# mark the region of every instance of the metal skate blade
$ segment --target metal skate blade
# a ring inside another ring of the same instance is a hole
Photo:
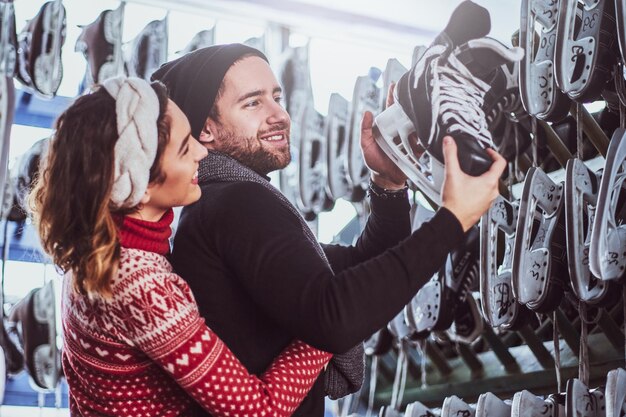
[[[33,85],[36,92],[44,97],[49,98],[54,96],[60,85],[63,73],[63,67],[61,57],[61,47],[64,41],[64,35],[66,23],[66,12],[64,7],[60,1],[53,1],[43,5],[41,12],[41,19],[37,22],[41,24],[42,31],[41,36],[41,51],[29,51],[29,53],[37,55],[34,59],[31,77]]]
[[[412,327],[418,332],[431,331],[436,324],[439,317],[442,293],[442,288],[440,283],[437,278],[438,274],[435,274],[434,278],[422,287],[411,301],[410,306],[414,322]]]
[[[613,63],[607,60],[608,46],[605,42],[603,32],[614,33],[615,27],[613,12],[613,1],[599,0],[583,7],[577,0],[560,0],[555,49],[555,73],[556,81],[561,90],[574,100],[581,102],[593,101],[600,97],[602,87],[610,76],[609,66]],[[595,24],[587,25],[578,23],[592,20]]]
[[[300,196],[299,200],[302,204],[300,210],[305,213],[312,213],[316,214],[322,211],[326,196],[325,186],[327,181],[327,169],[325,156],[326,154],[326,141],[324,138],[324,125],[325,121],[324,117],[315,110],[311,104],[308,105],[303,133],[302,131],[299,158],[299,192]]]
[[[303,203],[300,201],[299,188],[299,171],[300,151],[299,147],[302,141],[302,137],[304,130],[305,120],[308,104],[310,100],[310,92],[304,88],[301,87],[293,91],[288,99],[289,111],[291,120],[290,137],[290,145],[291,161],[285,168],[279,171],[279,181],[280,189],[287,199],[297,207],[302,207]]]
[[[606,391],[606,417],[620,417],[626,414],[626,371],[621,368],[610,371],[607,376]]]
[[[599,389],[590,390],[583,382],[576,378],[567,381],[565,412],[565,417],[605,417],[605,397],[603,392]]]
[[[488,211],[483,215],[480,225],[480,260],[481,264],[480,271],[480,283],[481,305],[484,317],[492,327],[511,327],[515,322],[518,316],[519,305],[515,300],[512,289],[511,274],[513,251],[519,207],[517,202],[512,203],[499,195]],[[498,249],[500,236],[504,236],[504,252],[502,261],[498,263]]]
[[[422,403],[417,401],[407,405],[405,412],[405,417],[439,417],[440,413],[435,410],[431,409],[427,407]]]
[[[549,4],[542,0],[522,0],[521,11],[520,45],[526,51],[534,51],[525,55],[520,66],[520,90],[522,102],[529,114],[543,120],[552,121],[559,121],[568,115],[571,101],[557,86],[554,74],[554,65],[556,29],[558,10],[558,0]],[[536,26],[540,26],[539,35],[536,30]]]
[[[614,280],[623,276],[626,265],[626,226],[620,224],[622,220],[616,218],[619,198],[623,188],[626,177],[625,165],[626,161],[626,129],[617,128],[610,142],[603,173],[598,194],[598,202],[591,237],[589,257],[590,263],[590,269],[593,274],[603,280]]]
[[[380,97],[381,95],[381,99],[380,108],[381,110],[386,108],[386,100],[389,89],[392,83],[397,83],[401,76],[405,74],[408,70],[395,58],[390,58],[387,62],[385,69],[383,72],[382,77],[383,82]]]
[[[392,335],[399,341],[400,341],[406,338],[411,334],[411,330],[408,326],[405,320],[405,316],[404,311],[402,311],[398,314],[388,323],[387,328]]]
[[[511,417],[511,404],[502,400],[495,395],[489,392],[479,395],[476,407],[476,412],[475,417]]]
[[[469,405],[462,400],[458,397],[453,395],[445,398],[442,406],[441,417],[475,417],[475,408]]]
[[[325,131],[325,135],[327,143],[327,155],[328,177],[327,188],[331,197],[335,200],[347,196],[350,191],[350,187],[347,174],[348,158],[348,134],[349,112],[349,103],[344,97],[334,92],[330,97],[328,113],[326,120]]]
[[[457,343],[471,344],[481,336],[484,329],[483,318],[479,312],[478,303],[470,292],[464,302],[456,305],[454,320],[450,328],[446,332],[450,340]]]
[[[425,152],[419,156],[411,147],[409,137],[416,132],[413,123],[399,104],[395,103],[376,117],[373,130],[375,140],[381,148],[416,186],[422,192],[430,199],[440,206],[441,202],[441,186],[443,182],[443,164],[432,158]]]
[[[360,145],[361,129],[361,122],[365,111],[370,111],[375,115],[379,112],[380,98],[380,91],[373,80],[368,76],[358,76],[353,92],[352,105],[351,111],[348,150],[348,172],[349,178],[353,187],[365,187],[370,174],[364,162]]]
[[[568,263],[572,287],[575,293],[580,300],[591,303],[598,303],[606,296],[609,286],[592,275],[589,268],[589,249],[594,218],[596,209],[600,176],[590,171],[580,159],[570,159],[566,167],[565,199]]]
[[[558,406],[553,402],[548,400],[544,400],[528,391],[525,390],[515,393],[511,407],[511,417],[559,417]]]
[[[390,406],[382,406],[379,412],[378,416],[381,417],[402,417],[403,415],[402,413]]]
[[[562,202],[563,183],[555,184],[541,169],[533,167],[528,171],[525,181],[519,211],[512,266],[512,279],[514,295],[518,301],[533,310],[548,308],[543,302],[556,302],[555,298],[560,298],[556,293],[560,287],[553,282],[551,273],[552,263],[552,240],[557,229]]]

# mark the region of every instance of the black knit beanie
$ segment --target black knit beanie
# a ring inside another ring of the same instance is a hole
[[[164,64],[152,74],[151,79],[165,84],[169,92],[169,96],[180,108],[190,121],[192,135],[197,139],[211,110],[224,77],[229,68],[243,56],[249,54],[255,55],[267,61],[265,55],[258,50],[242,44],[226,44],[212,46],[196,50],[170,62]]]

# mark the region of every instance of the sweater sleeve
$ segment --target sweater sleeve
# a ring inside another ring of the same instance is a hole
[[[401,241],[409,236],[411,232],[410,215],[409,217],[410,207],[407,191],[402,198],[386,199],[373,195],[369,198],[370,206],[370,212],[364,229],[353,246],[329,245],[322,245],[329,261],[333,269],[336,273],[380,254],[386,250],[396,245]]]
[[[432,219],[399,243],[379,254],[334,274],[305,235],[300,223],[293,213],[260,184],[242,183],[220,194],[220,203],[214,214],[219,222],[204,222],[202,205],[195,206],[181,218],[180,234],[184,227],[186,233],[194,233],[198,236],[210,236],[212,248],[231,274],[239,279],[246,292],[266,314],[296,338],[325,351],[339,354],[346,351],[378,330],[396,315],[444,262],[448,252],[461,242],[463,237],[462,227],[452,213],[441,208]],[[177,236],[174,253],[176,269],[200,283],[207,271],[189,265],[197,264],[198,260],[186,258],[187,254],[195,251],[190,239],[181,239]]]
[[[110,312],[116,321],[124,323],[126,341],[141,350],[172,377],[181,387],[205,409],[214,416],[232,417],[241,416],[290,416],[307,394],[331,355],[298,341],[291,342],[260,377],[252,376],[215,333],[210,330],[199,316],[195,301],[187,285],[175,274],[147,272],[139,274],[134,274],[134,282],[112,307]]]

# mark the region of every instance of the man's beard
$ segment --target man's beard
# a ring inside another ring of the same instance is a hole
[[[239,135],[235,132],[228,130],[219,125],[217,138],[214,149],[230,156],[251,169],[260,174],[265,175],[273,171],[284,168],[289,164],[291,157],[289,149],[285,152],[280,154],[272,152],[262,146],[261,140],[256,137],[244,137]]]

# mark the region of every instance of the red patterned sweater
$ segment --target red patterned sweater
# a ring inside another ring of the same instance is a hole
[[[159,222],[147,222],[127,217],[120,219],[121,258],[118,276],[112,282],[112,298],[105,300],[88,298],[72,291],[69,276],[65,280],[63,302],[64,347],[63,364],[70,391],[71,416],[189,416],[197,407],[194,400],[214,416],[234,417],[290,416],[306,395],[331,355],[297,341],[291,343],[260,377],[251,375],[199,316],[195,301],[187,284],[175,274],[165,256],[169,250],[168,241],[173,214],[170,209]]]

